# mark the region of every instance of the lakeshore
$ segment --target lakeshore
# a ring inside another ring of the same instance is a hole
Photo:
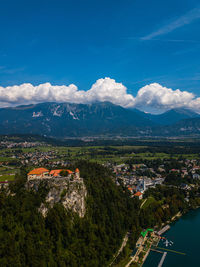
[[[185,216],[180,212],[177,213],[177,214],[172,217],[170,221],[166,222],[169,224],[163,224],[161,229],[158,231],[154,231],[150,234],[147,233],[143,238],[141,235],[136,244],[137,251],[136,251],[135,255],[132,256],[130,260],[126,265],[126,267],[130,267],[133,262],[140,265],[137,266],[144,266],[144,264],[146,260],[150,253],[151,252],[155,252],[163,254],[159,263],[159,266],[163,266],[164,261],[166,256],[167,256],[167,252],[165,251],[170,251],[181,255],[185,255],[185,253],[178,252],[176,251],[170,250],[164,247],[158,247],[158,245],[161,239],[160,238],[162,235],[163,237],[167,234],[164,234],[169,231],[171,227],[170,225],[172,224],[182,216]],[[158,255],[155,257],[158,258]]]
[[[192,210],[185,214],[178,220],[172,223],[170,230],[163,234],[168,240],[172,240],[173,244],[169,249],[181,251],[187,254],[185,255],[177,254],[168,252],[162,267],[168,266],[173,267],[177,267],[198,266],[200,261],[198,256],[199,252],[199,247],[200,231],[198,231],[200,223],[200,209],[195,209],[197,210]],[[161,255],[151,250],[143,266],[146,267],[153,267],[158,266],[161,258]],[[160,242],[159,246],[167,250],[166,246],[161,242]]]
[[[133,262],[137,264],[139,264],[139,266],[143,266],[151,250],[152,251],[160,253],[164,253],[164,258],[161,259],[162,262],[163,260],[163,263],[166,256],[166,252],[163,252],[159,250],[157,250],[157,247],[160,241],[160,237],[171,228],[169,224],[164,225],[164,223],[159,231],[153,231],[150,233],[147,231],[152,229],[147,229],[146,232],[147,233],[143,236],[141,235],[138,240],[136,244],[137,251],[136,252],[131,258],[129,262],[126,265],[126,267],[129,267]],[[178,212],[177,214],[172,217],[170,221],[166,222],[168,223],[171,223],[182,216],[181,212]]]

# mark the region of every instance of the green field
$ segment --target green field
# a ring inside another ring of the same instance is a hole
[[[7,174],[0,176],[0,181],[7,181],[5,180],[9,181],[13,181],[15,176],[14,174],[12,175],[5,175]]]
[[[94,146],[80,147],[48,146],[50,145],[38,147],[30,148],[1,149],[0,154],[0,162],[7,162],[18,161],[18,159],[13,158],[13,155],[19,155],[23,153],[45,152],[53,152],[55,157],[52,161],[62,160],[69,161],[78,160],[82,159],[87,160],[94,162],[103,163],[109,162],[118,164],[125,163],[127,160],[132,159],[152,160],[159,159],[177,158],[181,156],[188,159],[199,159],[199,154],[195,153],[182,154],[178,153],[178,146],[176,151],[174,149],[175,153],[165,153],[160,150],[162,152],[151,152],[153,151],[152,147],[144,146],[132,146],[128,145],[122,146]],[[1,175],[1,168],[0,173]]]

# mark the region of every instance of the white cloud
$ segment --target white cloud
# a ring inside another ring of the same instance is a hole
[[[91,89],[86,92],[86,97],[87,101],[91,102],[98,101],[109,101],[115,104],[120,105],[126,107],[133,106],[135,101],[134,97],[130,94],[127,94],[127,88],[121,83],[116,83],[114,79],[106,78],[104,79],[100,79],[96,81],[97,82],[92,85]]]
[[[145,86],[138,91],[135,101],[135,106],[142,107],[140,106],[144,106],[151,107],[161,109],[168,109],[178,107],[188,107],[189,103],[194,100],[194,96],[193,94],[186,91],[180,91],[179,89],[175,90],[173,90],[169,88],[164,87],[157,83],[153,83]]]
[[[196,98],[192,92],[182,91],[178,89],[174,90],[163,86],[157,83],[153,83],[140,88],[135,98],[133,95],[127,93],[127,88],[121,83],[117,83],[114,79],[108,78],[103,79],[98,79],[88,91],[79,90],[76,85],[72,84],[68,85],[56,86],[49,83],[42,84],[35,86],[29,83],[6,87],[0,87],[0,107],[12,106],[35,103],[50,102],[60,102],[81,103],[83,104],[96,102],[109,101],[116,105],[120,105],[124,107],[135,107],[144,110],[165,110],[180,107],[190,108],[200,113],[200,97]]]
[[[33,86],[32,84],[28,83],[23,84],[18,86],[19,85],[4,87],[0,87],[0,102],[1,106],[9,106],[14,105],[35,103],[48,102],[60,102],[83,103],[89,103],[97,101],[109,101],[115,104],[120,105],[126,107],[134,105],[134,97],[127,93],[127,89],[122,83],[118,83],[113,79],[107,78],[96,80],[96,82],[92,86],[90,90],[86,91],[78,90],[77,86],[73,84],[60,86],[55,86],[48,83],[41,84],[37,86]]]
[[[200,9],[199,7],[191,10],[187,13],[181,16],[170,23],[164,26],[156,31],[153,32],[149,34],[148,35],[141,38],[143,40],[150,40],[158,36],[166,34],[171,32],[178,28],[179,28],[183,26],[191,23],[196,20],[200,18]]]
[[[155,111],[156,109],[160,111],[162,110],[166,110],[176,108],[181,108],[181,107],[185,108],[190,109],[199,113],[200,113],[200,97],[196,98],[194,94],[186,91],[182,91],[178,89],[174,90],[170,88],[164,87],[161,85],[157,83],[153,83],[148,85],[147,85],[140,89],[137,94],[135,98],[135,101],[134,106],[142,109],[149,108],[153,109]]]

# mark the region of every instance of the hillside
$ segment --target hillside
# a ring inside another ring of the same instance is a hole
[[[97,164],[88,163],[84,161],[76,164],[79,168],[87,190],[86,207],[86,214],[81,218],[75,213],[64,208],[61,202],[57,202],[52,208],[50,207],[45,218],[38,210],[48,194],[49,190],[45,184],[41,184],[36,191],[34,190],[27,191],[24,186],[26,176],[23,171],[17,178],[16,183],[10,186],[11,194],[9,194],[5,191],[1,191],[0,198],[0,217],[4,218],[0,223],[1,244],[0,251],[0,266],[31,266],[35,267],[42,266],[67,266],[74,267],[78,266],[93,267],[97,267],[108,266],[108,264],[119,247],[125,234],[128,230],[132,229],[131,240],[133,247],[138,235],[138,201],[130,198],[129,193],[118,187],[112,181],[112,176],[109,170]]]

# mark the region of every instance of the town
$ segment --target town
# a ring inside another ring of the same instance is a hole
[[[145,191],[150,188],[154,188],[158,185],[165,184],[176,186],[185,190],[189,190],[200,182],[200,159],[198,154],[192,153],[184,155],[178,153],[174,155],[165,153],[160,153],[161,149],[158,153],[147,151],[154,148],[150,147],[119,147],[57,147],[41,142],[16,142],[5,140],[1,142],[0,159],[0,182],[10,181],[14,180],[14,176],[21,167],[25,168],[29,171],[35,168],[40,168],[43,166],[48,169],[66,169],[69,165],[77,160],[87,160],[97,162],[110,169],[114,175],[114,180],[117,185],[123,184],[128,190],[130,193],[131,197],[135,196],[142,200]]]
[[[146,164],[143,163],[139,164],[123,164],[112,166],[112,170],[116,175],[115,183],[118,185],[122,183],[130,192],[132,196],[137,196],[142,199],[144,192],[149,188],[154,188],[158,185],[165,183],[166,184],[177,186],[183,189],[189,190],[196,185],[199,180],[200,182],[200,164],[199,160],[193,159],[192,160],[186,159],[175,160],[173,159],[169,160],[164,159],[161,163],[154,160],[152,163],[151,161]],[[170,165],[176,165],[176,169],[171,167]]]

